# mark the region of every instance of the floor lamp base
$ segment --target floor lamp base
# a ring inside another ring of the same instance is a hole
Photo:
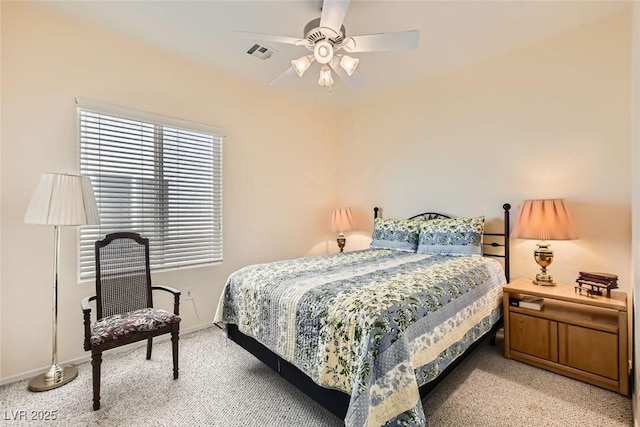
[[[45,380],[45,373],[39,375],[31,380],[29,384],[28,389],[35,392],[47,391],[61,386],[68,383],[77,377],[78,373],[77,367],[73,366],[63,367],[63,374],[58,381],[49,381]]]

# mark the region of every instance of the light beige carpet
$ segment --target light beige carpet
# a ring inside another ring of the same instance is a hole
[[[344,424],[234,343],[226,339],[224,332],[214,327],[183,336],[180,342],[180,379],[172,380],[170,342],[156,343],[152,361],[145,361],[145,347],[140,347],[124,353],[105,353],[103,363],[102,408],[94,413],[92,408],[90,363],[79,364],[79,378],[64,386],[48,392],[32,393],[27,390],[27,380],[0,387],[0,426],[7,426],[207,426],[255,426],[336,427]],[[482,345],[424,400],[429,426],[629,426],[633,425],[630,399],[608,391],[503,358],[500,340],[497,346]],[[57,421],[22,421],[11,418],[20,411],[26,411],[28,415],[41,411],[57,411]]]
[[[631,400],[619,394],[518,362],[503,358],[503,341],[499,339],[496,346],[483,345],[451,373],[423,402],[429,425],[438,426],[556,426],[560,427],[585,426],[633,426]]]

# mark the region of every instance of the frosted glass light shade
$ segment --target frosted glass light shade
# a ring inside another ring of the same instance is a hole
[[[340,232],[351,231],[353,226],[353,222],[351,210],[350,208],[339,208],[332,211],[331,226],[331,230],[335,232]]]
[[[552,240],[574,240],[579,238],[578,234],[569,212],[562,199],[543,199],[541,200],[526,200],[522,207],[512,234],[514,238],[528,239],[545,241]]]
[[[326,65],[324,65],[321,69],[318,84],[323,87],[329,87],[333,85],[334,81],[331,72],[330,68]]]
[[[43,173],[32,196],[23,221],[28,224],[55,225],[80,225],[99,224],[99,214],[90,178],[86,176],[67,174]]]
[[[314,57],[309,55],[310,56],[303,56],[299,58],[295,59],[291,61],[292,67],[299,77],[302,77],[305,72],[309,68]]]
[[[350,76],[354,73],[357,66],[359,62],[359,58],[354,58],[347,55],[343,55],[339,63],[342,68],[347,72],[348,76]]]

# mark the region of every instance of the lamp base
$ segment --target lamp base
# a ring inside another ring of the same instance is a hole
[[[552,263],[553,259],[553,252],[549,248],[549,244],[545,242],[540,242],[536,245],[538,246],[534,253],[534,258],[535,260],[541,268],[541,272],[537,274],[535,280],[533,280],[534,285],[549,286],[555,286],[556,284],[553,280],[552,276],[547,273],[547,267]]]
[[[344,250],[344,248],[346,243],[346,239],[343,233],[339,233],[337,240],[337,244],[341,254]]]
[[[553,281],[534,280],[533,280],[532,283],[536,285],[545,286],[556,286],[556,283]]]
[[[73,366],[68,367],[63,367],[62,370],[63,370],[62,374],[58,380],[53,380],[53,381],[45,379],[45,375],[49,374],[47,372],[39,375],[31,380],[28,387],[29,391],[38,392],[47,391],[61,386],[70,382],[77,377],[78,373],[77,367]]]

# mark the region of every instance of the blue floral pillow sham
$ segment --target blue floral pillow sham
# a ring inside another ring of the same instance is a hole
[[[463,218],[437,219],[421,222],[418,243],[417,253],[435,254],[461,256],[472,255],[482,255],[482,236],[484,228],[484,217],[477,217],[475,218]]]
[[[376,218],[374,221],[374,229],[370,248],[385,248],[394,249],[402,251],[415,252],[418,246],[418,239],[420,231],[420,220],[393,219],[388,219]]]

